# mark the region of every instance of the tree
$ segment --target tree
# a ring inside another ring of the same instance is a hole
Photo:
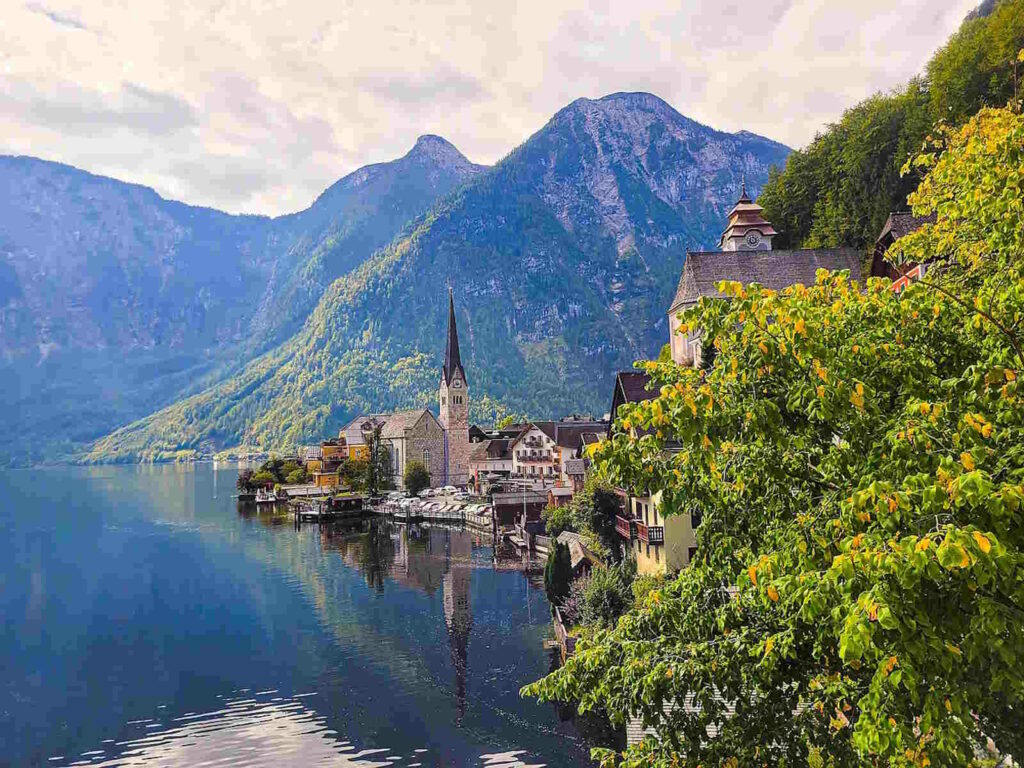
[[[253,487],[270,487],[279,482],[277,477],[271,472],[265,470],[261,470],[251,474],[250,481]]]
[[[252,481],[253,472],[252,469],[246,468],[241,470],[240,470],[236,480],[236,489],[241,492],[244,493],[252,492],[255,487]]]
[[[567,545],[556,541],[554,545],[554,550],[550,552],[545,566],[544,579],[547,596],[552,605],[560,605],[564,599],[568,596],[572,579],[571,554]]]
[[[517,413],[508,413],[496,421],[496,429],[505,429],[511,426],[518,424],[526,423],[529,418]]]
[[[424,464],[421,461],[414,460],[407,462],[404,474],[404,484],[406,492],[413,496],[418,495],[420,491],[430,487],[431,481],[429,472]]]
[[[545,530],[548,536],[555,538],[564,531],[578,532],[579,528],[575,517],[573,508],[569,505],[556,506],[548,505],[542,512],[542,519],[545,525]]]
[[[368,461],[365,457],[359,456],[355,456],[344,460],[339,468],[341,479],[344,485],[353,490],[364,490],[366,487],[366,482],[369,471]]]
[[[378,419],[365,425],[364,436],[367,446],[367,460],[365,486],[370,496],[378,496],[381,490],[392,487],[392,465],[390,451],[381,436],[383,425]]]
[[[898,296],[884,279],[854,287],[843,274],[820,274],[816,285],[777,292],[726,282],[718,286],[729,300],[704,300],[682,319],[712,342],[719,355],[706,373],[660,362],[644,364],[661,391],[657,399],[620,408],[613,437],[594,456],[598,469],[618,486],[660,491],[666,515],[703,511],[697,560],[662,588],[653,589],[612,628],[582,636],[566,666],[523,691],[544,698],[579,702],[582,710],[601,709],[620,721],[628,714],[640,716],[661,737],[630,748],[624,757],[600,751],[606,765],[703,765],[974,766],[989,737],[1001,753],[1024,756],[1024,675],[1024,390],[1019,389],[1024,286],[1024,118],[1008,110],[984,110],[959,130],[948,129],[913,164],[927,174],[910,201],[917,215],[937,214],[936,222],[897,242],[889,256],[921,262],[942,256],[923,279]],[[696,705],[664,709],[667,701]]]
[[[758,197],[766,216],[780,233],[775,240],[775,247],[867,246],[873,243],[890,212],[905,209],[906,198],[917,184],[918,177],[899,173],[906,160],[915,155],[938,122],[961,125],[983,107],[1001,106],[1014,96],[1014,57],[1024,44],[1024,0],[1003,0],[988,14],[969,19],[932,58],[926,69],[926,77],[916,78],[891,93],[874,95],[846,111],[840,120],[819,134],[809,146],[790,154],[783,170],[773,173]]]
[[[570,518],[575,526],[572,530],[580,531],[590,538],[590,544],[613,562],[618,562],[623,558],[619,535],[616,530],[616,516],[622,513],[621,501],[610,484],[592,473],[587,479],[582,491],[576,494],[570,503]]]
[[[302,468],[297,468],[288,474],[285,480],[287,484],[301,484],[307,482],[308,478],[306,471]]]
[[[580,610],[580,619],[585,625],[604,628],[611,627],[633,604],[632,583],[635,576],[635,561],[628,560],[621,564],[604,568],[595,568],[586,582],[583,591],[583,598]]]

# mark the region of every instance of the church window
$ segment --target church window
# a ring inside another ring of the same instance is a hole
[[[430,464],[430,451],[425,449],[423,452],[423,456],[422,461],[425,467],[429,468]]]

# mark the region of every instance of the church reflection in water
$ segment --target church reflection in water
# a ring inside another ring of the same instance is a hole
[[[506,570],[519,569],[527,571],[517,553],[506,555],[492,547],[491,535],[456,527],[394,524],[378,517],[321,527],[322,547],[338,552],[346,564],[359,570],[371,588],[384,593],[388,582],[418,590],[433,597],[440,589],[444,620],[453,671],[458,723],[466,713],[469,641],[473,626],[473,612],[471,598],[472,575],[475,568]],[[535,575],[531,582],[535,587],[540,585]]]

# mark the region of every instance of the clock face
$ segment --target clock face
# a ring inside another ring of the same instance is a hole
[[[746,244],[751,247],[755,247],[760,244],[762,238],[761,233],[755,230],[746,232],[745,239]]]
[[[460,380],[456,379],[453,383],[453,387],[456,388],[460,388],[461,384]]]

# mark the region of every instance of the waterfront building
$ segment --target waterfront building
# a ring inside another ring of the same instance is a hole
[[[431,487],[439,487],[446,484],[445,430],[439,420],[426,408],[394,412],[386,417],[380,436],[389,448],[393,476],[392,481],[396,488],[403,487],[405,469],[410,461],[421,461],[430,475]]]
[[[507,438],[492,438],[472,444],[469,461],[470,484],[479,492],[492,483],[509,477],[512,471],[512,458],[509,448],[511,440]]]
[[[607,432],[608,422],[577,416],[570,416],[557,421],[537,421],[528,423],[510,444],[509,449],[512,456],[512,476],[540,480],[547,483],[572,487],[573,480],[569,470],[579,468],[572,460],[581,458],[581,439],[584,434]]]

